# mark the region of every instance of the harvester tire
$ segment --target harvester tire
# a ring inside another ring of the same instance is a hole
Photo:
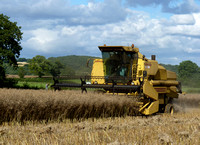
[[[167,104],[165,107],[165,111],[163,112],[173,114],[174,112],[174,106],[171,104]]]

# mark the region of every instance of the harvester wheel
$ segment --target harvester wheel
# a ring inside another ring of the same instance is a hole
[[[171,104],[167,104],[165,107],[165,111],[163,112],[173,114],[174,112],[174,106]]]

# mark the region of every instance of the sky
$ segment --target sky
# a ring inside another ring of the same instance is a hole
[[[130,46],[133,44],[141,50],[139,51],[148,58],[155,54],[159,63],[172,64],[178,64],[183,61],[190,60],[194,62],[200,66],[200,0],[0,0],[0,12],[10,17],[10,21],[17,22],[17,25],[22,27],[23,37],[21,44],[23,48],[20,57],[31,58],[37,55],[42,55],[47,58],[52,57],[72,55],[97,56],[101,56],[98,46],[106,44],[107,45],[115,45]]]

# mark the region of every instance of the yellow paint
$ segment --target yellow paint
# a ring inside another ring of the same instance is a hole
[[[150,115],[155,113],[159,111],[159,101],[153,101],[155,102],[151,102],[151,104],[147,107],[149,108],[145,108],[143,112],[141,113],[145,115]]]
[[[154,100],[158,100],[158,94],[156,90],[154,88],[150,83],[149,81],[145,81],[143,87],[143,93],[150,98]]]
[[[140,81],[144,81],[142,85],[141,86],[141,92],[142,90],[144,95],[141,99],[141,102],[137,102],[141,104],[141,108],[139,110],[142,114],[147,115],[153,114],[159,111],[159,104],[165,104],[167,102],[164,100],[169,100],[169,98],[178,98],[177,87],[180,83],[175,79],[177,78],[176,73],[169,71],[168,71],[155,60],[150,60],[146,58],[140,53],[138,48],[127,46],[109,46],[103,45],[105,46],[99,46],[100,51],[111,52],[116,52],[114,51],[123,52],[132,52],[137,55],[137,59],[133,59],[133,61],[129,64],[132,64],[132,80],[131,85],[140,85]],[[95,59],[93,62],[93,66],[91,76],[100,76],[104,77],[105,65],[103,62],[103,59]],[[92,78],[91,81],[92,84],[106,84],[105,80],[103,79]],[[123,95],[127,94],[132,96],[136,96],[140,93],[136,91],[131,93],[127,92],[119,93],[115,93],[113,94]],[[143,78],[143,72],[146,71],[147,73],[147,77]],[[130,85],[130,81],[129,84],[116,83],[118,84],[116,85]],[[126,67],[130,70],[131,67]],[[112,85],[112,83],[106,83],[108,84]],[[107,93],[111,93],[108,90]],[[128,70],[128,74],[131,74],[130,73]]]
[[[104,75],[103,68],[103,60],[101,59],[95,59],[93,62],[93,66],[91,74],[92,78],[91,80],[91,84],[97,84],[95,83],[100,84],[104,84],[105,82],[104,78],[103,80]],[[94,78],[92,77],[97,77],[97,76],[100,78]]]

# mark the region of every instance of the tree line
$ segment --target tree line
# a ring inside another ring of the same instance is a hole
[[[18,59],[18,64],[22,63],[17,69],[14,68],[5,62],[4,66],[6,73],[7,74],[13,75],[17,75],[21,78],[24,78],[25,75],[36,75],[40,78],[44,76],[44,75],[48,76],[52,76],[54,77],[62,75],[75,75],[75,71],[71,68],[60,62],[60,60],[56,59],[47,59],[43,56],[39,55],[37,55],[31,59],[21,58]],[[25,63],[24,65],[23,63],[24,61]]]

